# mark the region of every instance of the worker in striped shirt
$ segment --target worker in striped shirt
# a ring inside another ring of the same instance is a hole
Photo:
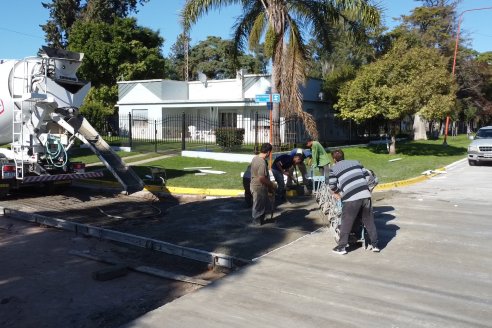
[[[330,170],[328,180],[328,184],[335,197],[341,199],[343,205],[342,210],[339,244],[332,251],[342,255],[347,253],[346,248],[352,227],[359,214],[361,214],[362,221],[369,235],[373,252],[379,252],[378,243],[378,237],[373,214],[371,194],[366,178],[368,175],[367,170],[362,166],[360,162],[353,160],[345,160],[343,151],[338,149],[331,152],[334,163]]]

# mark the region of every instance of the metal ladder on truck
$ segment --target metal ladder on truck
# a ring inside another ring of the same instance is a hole
[[[22,101],[20,102],[20,106],[18,107],[15,102],[15,93],[13,93],[12,99],[13,117],[12,138],[11,149],[14,154],[15,169],[16,175],[16,179],[20,180],[24,180],[24,168],[23,133],[23,128],[24,124],[23,119],[24,106]]]
[[[12,96],[13,121],[12,130],[12,138],[11,149],[14,155],[16,179],[20,180],[24,180],[24,107],[23,94],[27,92],[29,87],[28,79],[29,80],[27,71],[28,69],[28,62],[23,62],[23,76],[17,76],[15,72],[16,68],[14,65],[12,77],[11,76]],[[16,87],[20,79],[21,89],[18,91]]]
[[[29,65],[30,62],[34,67],[35,63],[28,58],[21,61],[22,75],[18,76],[16,73],[16,67],[13,68],[13,73],[11,78],[13,122],[12,129],[12,138],[11,149],[14,155],[15,168],[16,172],[16,179],[20,180],[24,180],[24,169],[25,151],[24,128],[25,124],[24,119],[24,114],[27,112],[32,112],[32,106],[35,106],[35,102],[46,98],[46,94],[33,93],[31,86],[33,75],[29,73],[29,69],[33,69]],[[20,91],[17,82],[20,81]],[[46,85],[44,89],[46,91]]]

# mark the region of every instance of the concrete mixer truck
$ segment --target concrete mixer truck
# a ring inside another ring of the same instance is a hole
[[[67,151],[75,145],[75,139],[79,139],[93,151],[120,183],[127,192],[131,193],[142,189],[144,185],[141,179],[122,160],[103,139],[84,117],[80,115],[79,109],[90,87],[90,83],[78,79],[76,72],[82,62],[84,54],[46,47],[41,48],[38,56],[26,58],[22,60],[0,60],[0,145],[4,145],[0,150],[0,198],[15,189],[35,184],[51,188],[56,185],[69,183],[74,180],[99,177],[103,174],[99,172],[85,172],[84,164],[71,162]]]

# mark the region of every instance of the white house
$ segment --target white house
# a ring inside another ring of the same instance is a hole
[[[138,132],[145,133],[143,123],[139,131],[138,121],[160,121],[173,116],[175,117],[183,113],[187,115],[205,117],[217,123],[217,127],[239,127],[245,129],[245,141],[250,142],[254,141],[255,122],[254,117],[256,110],[262,118],[258,123],[258,129],[265,135],[269,135],[269,122],[267,118],[269,113],[266,103],[255,103],[256,95],[269,93],[271,88],[270,75],[246,74],[239,70],[235,79],[191,81],[155,80],[126,81],[118,82],[119,96],[118,105],[120,118],[128,117],[130,113],[135,120],[132,131],[134,137],[138,137]],[[304,104],[304,110],[312,114],[319,120],[333,120],[333,114],[327,102],[321,100],[321,80],[309,79],[302,89]],[[189,138],[204,138],[214,133],[207,128],[202,129],[194,123],[187,126]],[[158,137],[163,138],[174,133],[169,130],[159,129]],[[281,117],[281,133],[283,139],[288,132],[282,123],[285,118]],[[327,122],[317,122],[323,126]],[[120,126],[123,130],[128,127]]]

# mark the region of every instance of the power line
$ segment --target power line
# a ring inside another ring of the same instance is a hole
[[[0,27],[0,30],[2,30],[17,34],[33,38],[40,39],[45,39],[42,37],[33,35],[17,31],[13,30],[8,28]]]

